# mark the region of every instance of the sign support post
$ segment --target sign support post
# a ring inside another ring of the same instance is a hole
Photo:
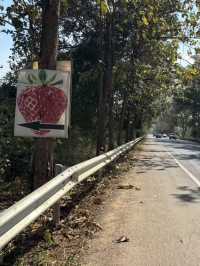
[[[56,70],[56,63],[58,44],[58,31],[60,11],[60,0],[56,0],[52,1],[48,0],[46,1],[42,1],[42,30],[40,46],[40,51],[41,53],[39,67],[41,69],[47,69]],[[34,183],[35,187],[39,187],[41,185],[45,183],[55,175],[54,149],[55,145],[55,139],[48,139],[40,138],[36,141],[33,161],[34,175]]]

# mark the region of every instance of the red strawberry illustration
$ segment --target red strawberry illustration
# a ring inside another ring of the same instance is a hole
[[[55,87],[55,85],[61,84],[62,80],[54,82],[56,78],[56,74],[52,76],[48,81],[47,76],[45,70],[40,70],[38,75],[41,85],[31,86],[27,86],[22,93],[18,96],[17,101],[18,107],[26,122],[40,121],[43,123],[57,123],[61,117],[65,110],[67,106],[67,98],[64,92],[60,89]],[[29,84],[36,83],[37,77],[32,74],[31,73],[28,77]],[[47,134],[50,130],[41,130],[33,132],[38,135],[43,135]]]

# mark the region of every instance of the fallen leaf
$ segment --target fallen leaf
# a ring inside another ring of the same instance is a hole
[[[74,222],[77,223],[82,223],[86,221],[87,219],[85,216],[83,217],[81,217],[75,220]]]
[[[69,238],[67,239],[71,240],[75,237],[72,235],[68,234],[64,232],[64,234],[63,232],[64,237]]]
[[[102,202],[103,201],[99,198],[94,198],[93,203],[97,205],[100,205]]]
[[[140,191],[142,189],[140,187],[136,187],[135,185],[135,190]]]
[[[90,222],[90,224],[95,226],[96,227],[101,230],[103,230],[103,227],[99,224],[95,222]]]
[[[120,243],[129,242],[129,238],[126,237],[126,236],[122,236],[113,242],[118,243]]]
[[[127,185],[119,185],[118,184],[117,189],[133,189],[134,187],[134,186],[130,184],[125,184]]]

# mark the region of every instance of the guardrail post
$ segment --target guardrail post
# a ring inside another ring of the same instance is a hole
[[[60,224],[60,201],[58,201],[58,202],[54,204],[53,209],[53,223],[56,227],[57,226]],[[55,167],[55,172],[56,176],[62,172],[67,168],[61,164],[56,164]]]

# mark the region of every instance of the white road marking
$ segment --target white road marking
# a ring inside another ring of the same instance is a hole
[[[178,166],[192,179],[194,183],[198,185],[200,188],[200,181],[187,169],[173,156],[173,154],[166,150],[169,155],[173,158]]]

